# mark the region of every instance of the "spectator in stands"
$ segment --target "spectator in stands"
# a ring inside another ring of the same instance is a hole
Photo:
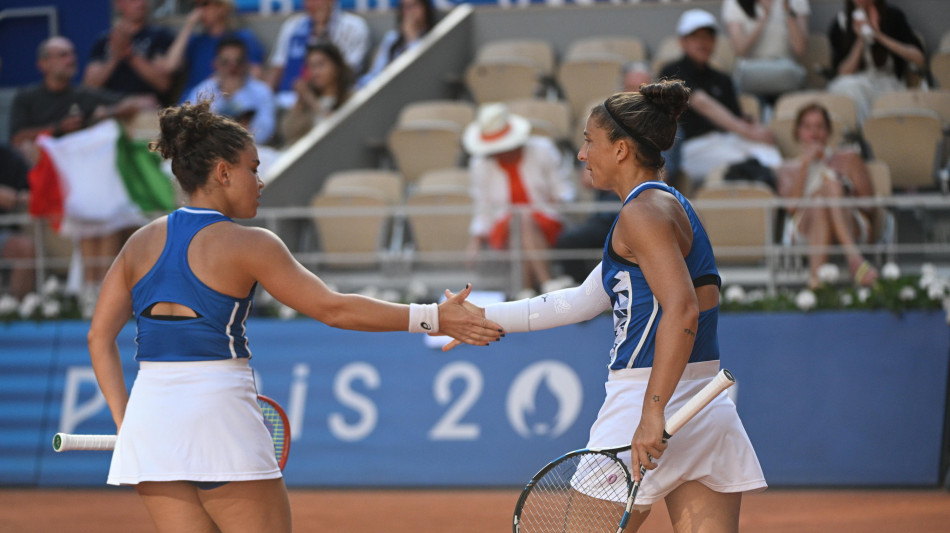
[[[286,145],[296,142],[314,127],[342,106],[351,95],[353,84],[353,75],[340,50],[331,43],[320,43],[308,47],[306,58],[306,77],[295,81],[294,88],[297,98],[293,108],[284,114],[281,123],[281,134]]]
[[[5,145],[0,145],[0,216],[25,211],[29,200],[29,186],[27,178],[27,164],[15,150]],[[33,260],[35,256],[35,248],[31,236],[25,233],[21,227],[13,225],[0,225],[0,260]],[[9,270],[9,291],[15,299],[20,300],[33,289],[35,282],[35,271],[33,267],[15,263]]]
[[[767,167],[777,167],[781,162],[781,156],[775,144],[773,135],[766,126],[743,120],[735,89],[729,76],[711,67],[709,60],[715,48],[718,25],[713,15],[701,9],[689,9],[682,14],[677,25],[677,32],[684,55],[681,59],[662,67],[660,78],[680,78],[691,89],[690,108],[681,118],[682,141],[675,146],[673,159],[679,161],[679,169],[689,177],[692,188],[701,185],[707,174],[718,167],[754,158]]]
[[[387,66],[402,53],[415,47],[436,23],[436,12],[432,0],[400,0],[397,8],[396,23],[396,28],[388,31],[383,37],[378,47],[372,64],[365,75],[361,77],[358,83],[358,87],[362,87],[378,75]]]
[[[173,76],[162,67],[162,58],[173,41],[173,34],[166,29],[148,24],[149,0],[114,0],[115,9],[119,17],[110,31],[103,35],[94,43],[82,82],[89,87],[103,88],[126,95],[152,94],[163,104],[170,104]]]
[[[197,0],[175,39],[162,60],[162,68],[169,74],[175,73],[184,66],[186,73],[182,95],[188,95],[194,87],[214,74],[215,60],[220,42],[226,38],[237,38],[245,44],[246,68],[251,77],[261,78],[264,53],[263,48],[254,33],[248,29],[238,27],[235,16],[233,0]],[[196,32],[195,27],[200,25],[204,31]]]
[[[278,105],[283,108],[291,108],[295,99],[294,82],[302,75],[308,45],[324,42],[331,42],[338,47],[353,73],[357,75],[363,71],[365,59],[371,43],[371,37],[367,23],[359,16],[351,13],[343,12],[336,0],[304,0],[304,8],[306,12],[289,17],[282,25],[268,64],[268,70],[264,78],[278,95]]]
[[[832,124],[828,110],[816,103],[803,106],[796,115],[794,138],[802,145],[802,155],[781,165],[778,174],[780,195],[786,198],[825,199],[834,200],[849,197],[873,197],[873,187],[866,167],[858,150],[849,148],[833,149],[828,145]],[[814,288],[820,284],[818,269],[828,261],[828,251],[824,248],[839,243],[844,249],[850,272],[856,283],[863,286],[873,285],[879,273],[861,254],[855,243],[869,243],[872,227],[872,209],[832,205],[789,207],[791,218],[789,229],[792,244],[809,244],[809,287]]]
[[[922,46],[902,11],[883,0],[845,0],[844,9],[834,18],[828,31],[832,49],[832,66],[836,76],[827,87],[829,91],[846,94],[855,101],[859,121],[863,122],[869,115],[874,99],[884,92],[907,89],[906,81],[912,68],[925,69],[925,58]]]
[[[649,65],[645,62],[641,61],[636,61],[625,64],[623,71],[623,76],[622,85],[625,92],[637,92],[642,84],[652,83],[653,79]]]
[[[191,102],[197,102],[203,98],[212,98],[211,107],[213,112],[233,118],[246,127],[253,135],[256,143],[264,144],[272,137],[275,128],[276,112],[273,92],[266,83],[250,76],[246,43],[236,36],[223,37],[219,42],[214,60],[215,72],[213,76],[200,83],[189,92],[186,99]]]
[[[124,97],[120,94],[83,86],[73,87],[71,83],[78,67],[74,46],[67,38],[58,36],[46,39],[39,45],[37,53],[37,67],[43,77],[40,83],[20,89],[14,98],[10,110],[10,134],[11,144],[18,148],[31,166],[36,160],[35,138],[44,131],[57,136],[78,130],[108,116],[131,117],[140,110],[158,106],[153,96]]]
[[[480,107],[476,121],[467,126],[463,134],[463,146],[470,155],[469,168],[474,208],[474,214],[470,227],[471,239],[468,252],[473,259],[485,244],[496,250],[508,249],[513,206],[529,206],[530,212],[519,214],[516,227],[520,232],[518,240],[526,253],[542,251],[554,245],[562,227],[562,219],[556,208],[557,204],[573,200],[574,194],[573,187],[564,170],[561,153],[550,138],[531,135],[531,125],[527,119],[510,113],[507,106],[501,103],[491,103]],[[528,257],[525,261],[525,294],[539,289],[544,293],[572,284],[572,280],[552,277],[548,260]]]
[[[724,0],[722,7],[722,20],[726,27],[729,39],[737,58],[734,76],[738,91],[755,95],[771,101],[783,92],[802,88],[808,72],[796,61],[804,55],[807,40],[810,6],[808,0]]]

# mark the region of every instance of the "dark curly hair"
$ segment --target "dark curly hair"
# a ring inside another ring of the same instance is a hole
[[[148,145],[150,149],[159,153],[163,158],[171,160],[172,171],[184,191],[190,195],[204,185],[217,161],[223,160],[231,164],[238,163],[241,152],[254,143],[253,137],[245,128],[230,118],[216,114],[210,110],[210,100],[201,100],[194,104],[189,102],[162,110],[160,114],[160,137]]]
[[[638,92],[617,93],[592,109],[591,116],[596,124],[607,131],[608,139],[612,142],[624,137],[632,138],[638,148],[637,159],[646,166],[658,169],[662,168],[666,162],[660,153],[673,146],[677,129],[677,120],[688,107],[690,90],[681,80],[669,79],[641,85]]]

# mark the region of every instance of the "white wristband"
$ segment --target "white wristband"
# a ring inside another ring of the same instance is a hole
[[[439,317],[438,304],[420,304],[410,303],[409,326],[408,331],[412,333],[434,333],[439,331]]]

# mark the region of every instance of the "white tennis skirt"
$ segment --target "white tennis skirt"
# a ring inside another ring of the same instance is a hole
[[[280,478],[281,474],[275,457],[274,444],[266,427],[258,403],[253,374],[246,358],[216,361],[174,362],[141,362],[114,450],[107,482],[112,485],[131,484],[147,481],[163,481],[184,480],[206,482],[223,482]]]
[[[656,468],[646,473],[634,503],[641,511],[663,498],[683,483],[695,480],[717,492],[757,492],[765,489],[767,485],[754,450],[738,416],[735,405],[727,394],[720,394],[672,437]],[[611,371],[606,384],[606,399],[591,430],[588,447],[609,447],[629,445],[640,420],[642,404],[651,369],[643,368]],[[719,360],[688,364],[670,402],[665,409],[667,417],[671,416],[719,372]],[[618,455],[632,471],[630,451]]]

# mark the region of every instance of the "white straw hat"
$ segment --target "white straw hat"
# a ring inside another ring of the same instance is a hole
[[[509,112],[508,107],[502,103],[490,103],[482,106],[479,110],[477,119],[466,127],[462,140],[463,146],[470,155],[477,156],[498,154],[509,151],[524,145],[530,136],[531,124],[527,119]]]

